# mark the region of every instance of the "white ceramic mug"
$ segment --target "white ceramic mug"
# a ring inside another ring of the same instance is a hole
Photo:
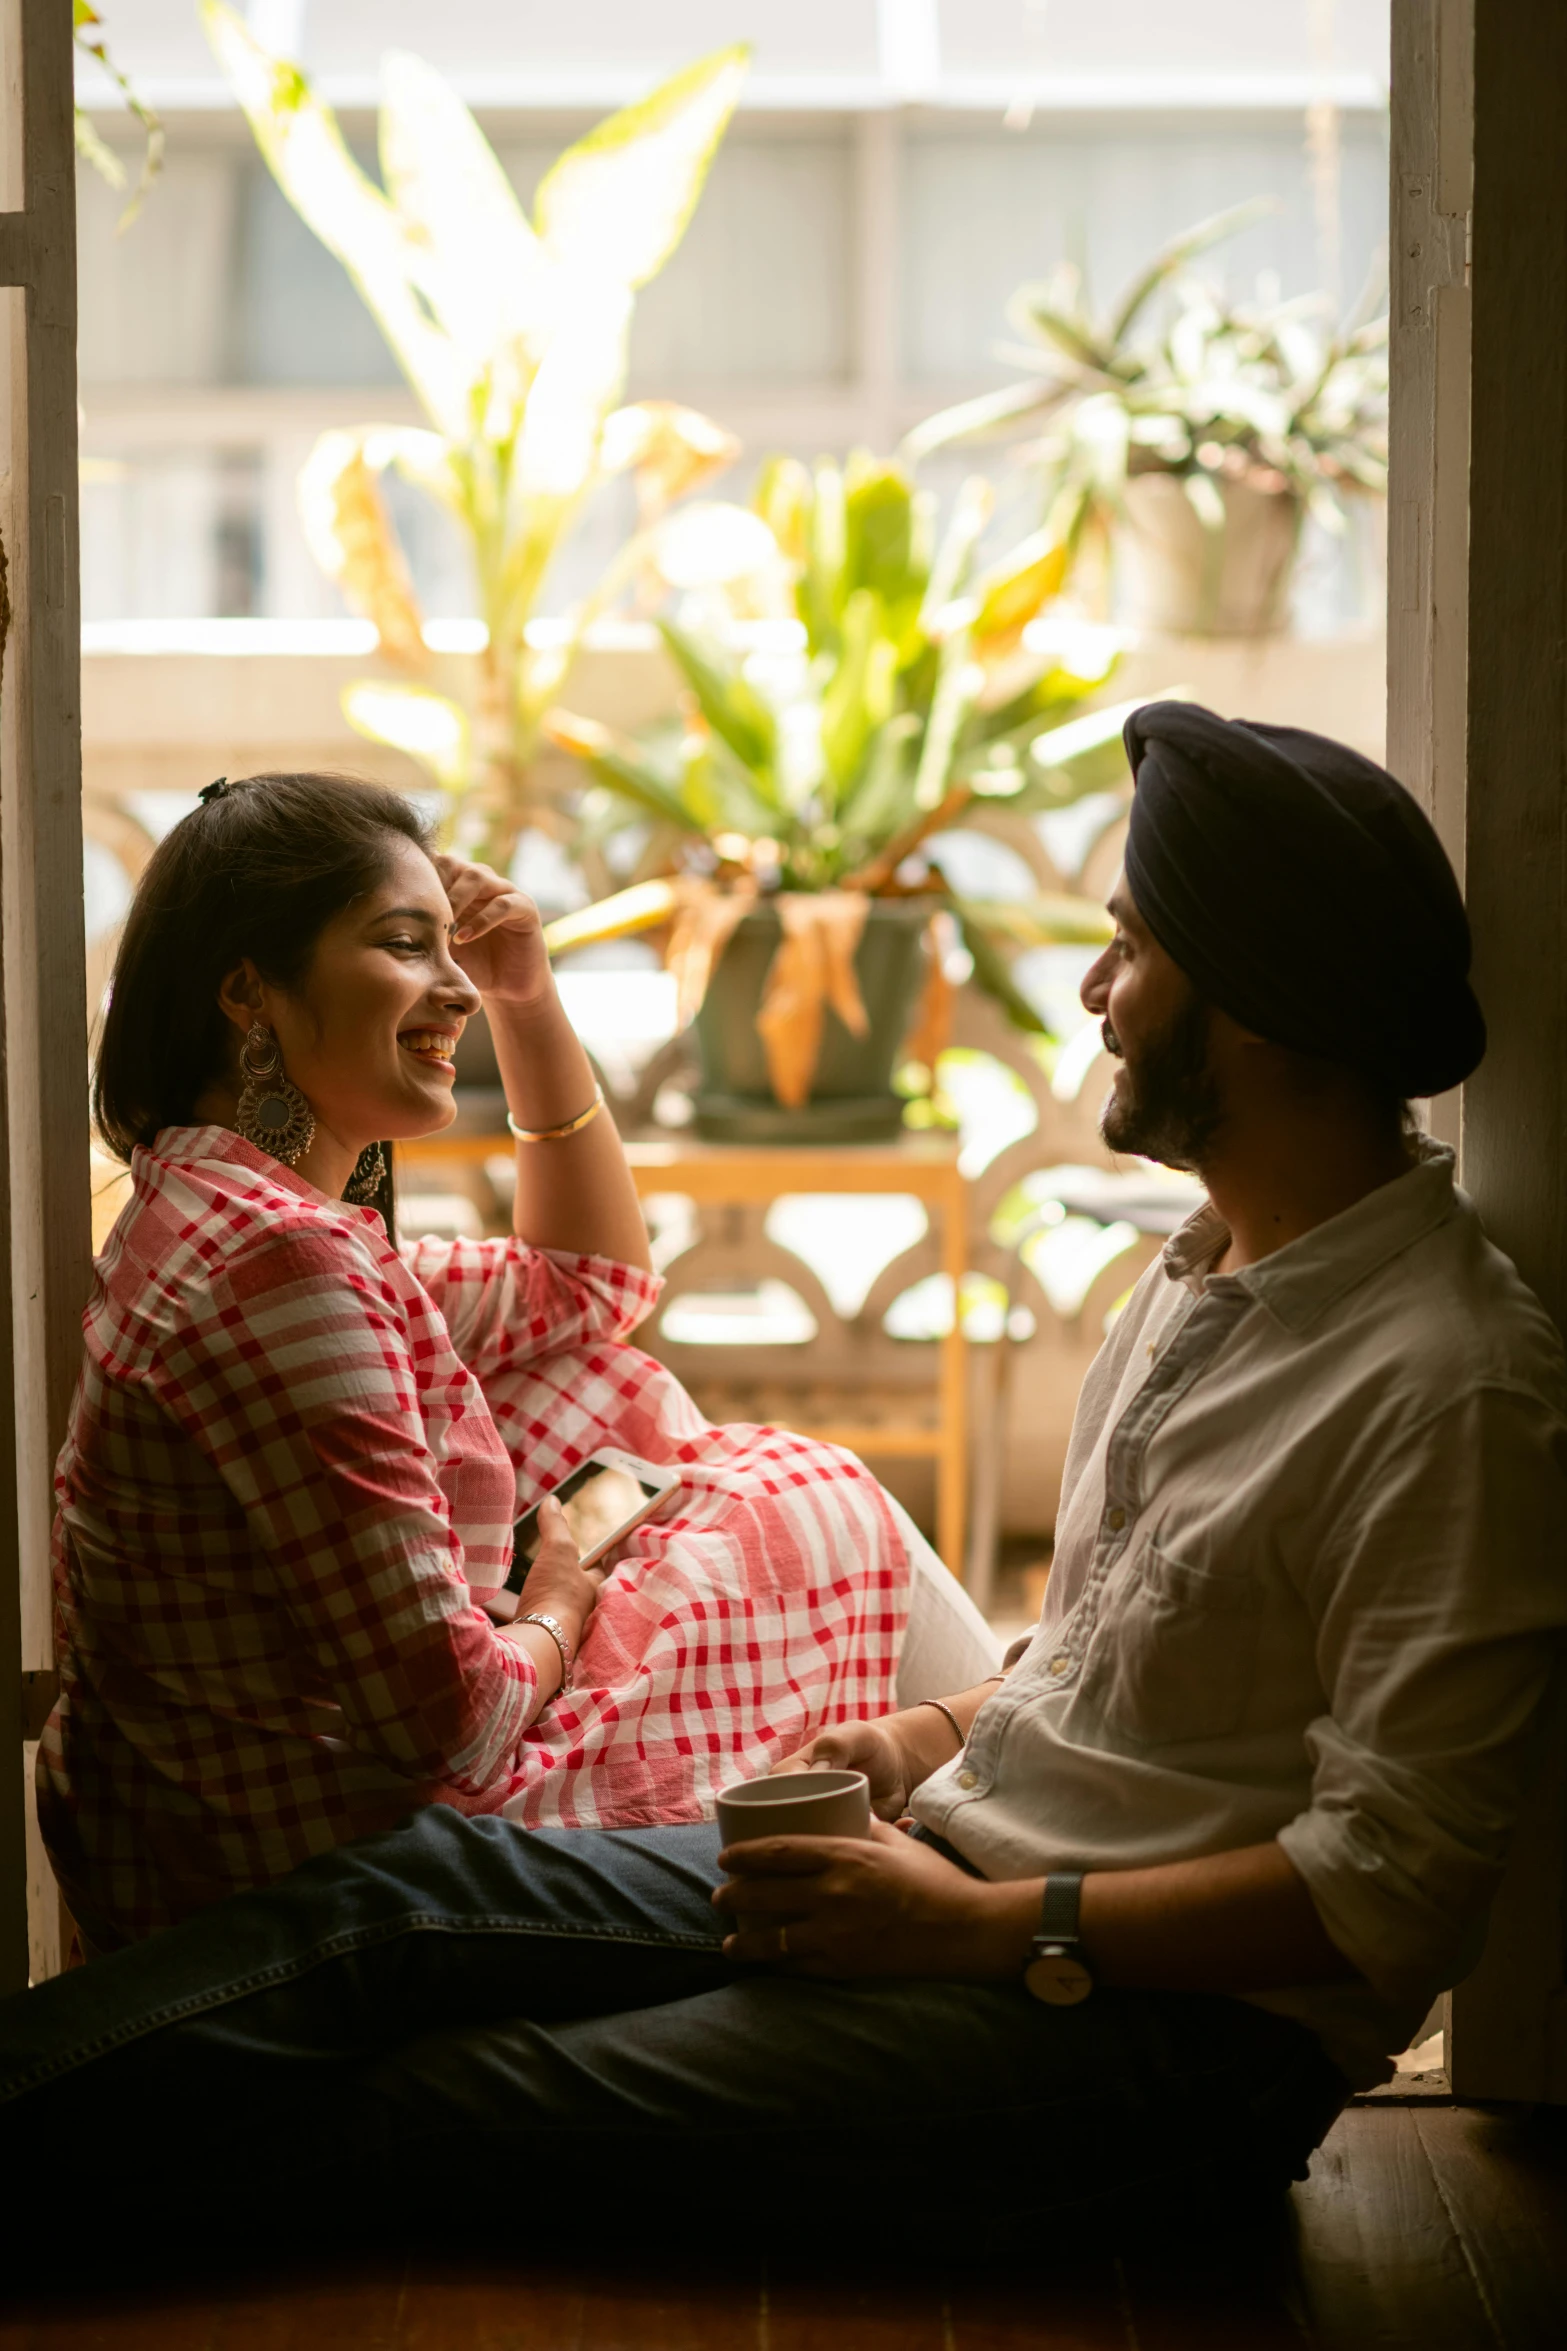
[[[868,1780],[862,1772],[842,1770],[815,1770],[774,1775],[732,1783],[717,1793],[717,1819],[725,1847],[761,1837],[811,1835],[866,1838],[872,1831]]]

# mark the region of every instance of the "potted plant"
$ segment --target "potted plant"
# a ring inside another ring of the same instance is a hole
[[[1388,318],[1358,316],[1339,332],[1324,328],[1320,298],[1235,302],[1191,271],[1195,258],[1269,209],[1260,202],[1221,213],[1175,238],[1137,275],[1102,322],[1091,315],[1078,269],[1063,264],[1046,283],[1022,286],[1009,305],[1010,322],[1024,338],[1025,379],[943,412],[915,429],[905,446],[911,459],[968,436],[1027,428],[1037,434],[1024,454],[1040,467],[1050,525],[1075,551],[1093,543],[1105,569],[1114,540],[1125,618],[1139,626],[1173,633],[1258,635],[1283,626],[1302,519],[1307,511],[1341,531],[1347,497],[1386,493]]]
[[[1042,531],[987,565],[977,552],[991,497],[980,479],[965,485],[939,543],[933,543],[932,502],[899,466],[858,455],[843,469],[776,458],[761,471],[751,510],[709,508],[756,551],[748,570],[688,594],[676,617],[658,624],[684,691],[677,720],[634,739],[558,708],[545,717],[547,735],[577,756],[594,783],[581,812],[586,835],[645,826],[641,877],[611,899],[550,926],[555,952],[662,925],[684,1015],[694,1018],[703,1076],[696,1104],[699,1132],[745,1140],[865,1139],[897,1132],[904,1106],[892,1077],[921,981],[928,990],[921,1061],[932,1066],[947,978],[934,929],[957,933],[975,976],[1020,1026],[1043,1035],[1045,1024],[1008,969],[1019,947],[1107,935],[1101,908],[1066,896],[993,906],[965,899],[943,875],[939,837],[991,806],[1020,811],[1062,804],[1124,772],[1119,736],[1124,710],[1083,711],[1118,657],[1108,632],[1043,622],[1068,561],[1065,542]]]
[[[644,526],[736,453],[737,444],[707,418],[664,402],[620,406],[635,291],[654,277],[681,239],[736,101],[750,53],[743,46],[719,50],[596,127],[561,156],[539,185],[530,219],[469,110],[434,70],[400,52],[386,57],[379,144],[384,191],[353,160],[332,113],[297,66],[269,52],[223,0],[201,0],[206,31],[282,192],[349,272],[430,420],[428,429],[371,425],[323,434],[300,477],[301,513],[313,552],[349,602],[376,623],[382,654],[407,680],[367,680],[345,690],[344,711],[359,732],[413,755],[445,794],[447,837],[507,871],[525,820],[563,831],[561,816],[539,802],[529,774],[543,708],[558,695],[588,625],[637,570],[641,549],[623,549],[596,588],[551,632],[530,631],[550,566],[593,492],[614,474],[634,474]],[[478,690],[472,710],[418,680],[432,665],[408,567],[379,484],[391,467],[454,516],[471,549],[479,615]]]

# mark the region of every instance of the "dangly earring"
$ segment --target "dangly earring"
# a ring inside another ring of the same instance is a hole
[[[245,1082],[239,1098],[235,1121],[236,1131],[248,1141],[291,1167],[309,1150],[315,1134],[315,1120],[306,1097],[285,1075],[280,1047],[273,1032],[257,1020],[248,1030],[241,1052],[241,1069]]]
[[[367,1146],[359,1156],[342,1196],[345,1201],[360,1205],[373,1205],[387,1175],[387,1166],[381,1143],[377,1141]]]

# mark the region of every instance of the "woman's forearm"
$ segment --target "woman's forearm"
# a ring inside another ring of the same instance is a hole
[[[517,1144],[513,1229],[535,1246],[604,1257],[649,1270],[648,1234],[613,1116],[606,1109],[576,1134],[557,1140]],[[592,1103],[596,1080],[588,1057],[553,990],[541,1005],[524,1009],[501,1002],[485,1006],[508,1106],[518,1125],[534,1130],[566,1124]]]
[[[514,1623],[497,1630],[497,1638],[525,1652],[535,1667],[536,1683],[532,1700],[527,1712],[524,1727],[529,1727],[559,1692],[564,1680],[562,1659],[558,1645],[545,1627],[539,1625]]]
[[[961,1746],[946,1710],[956,1717],[965,1741],[980,1707],[1000,1687],[997,1676],[969,1689],[943,1698],[940,1705],[925,1702],[885,1718],[883,1727],[893,1736],[905,1765],[905,1787],[910,1794],[939,1768],[952,1761]]]

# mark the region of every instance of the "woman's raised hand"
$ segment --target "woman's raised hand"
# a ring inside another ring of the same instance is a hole
[[[531,899],[495,870],[441,851],[433,860],[455,917],[451,943],[453,958],[486,999],[526,1008],[550,999],[554,985],[539,912]]]
[[[882,1820],[895,1821],[906,1812],[911,1788],[910,1769],[889,1718],[886,1722],[861,1722],[824,1730],[802,1748],[773,1766],[774,1773],[804,1772],[816,1767],[864,1772],[868,1781],[871,1808]]]
[[[531,1612],[550,1614],[562,1623],[574,1649],[580,1644],[583,1629],[598,1601],[602,1577],[580,1566],[578,1549],[560,1504],[551,1496],[539,1502],[540,1547],[524,1581],[518,1605],[519,1617]]]

